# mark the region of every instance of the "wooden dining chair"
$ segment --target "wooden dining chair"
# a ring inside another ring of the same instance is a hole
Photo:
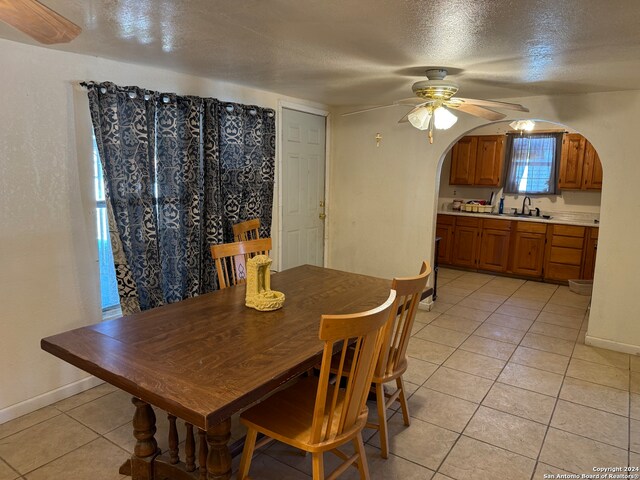
[[[375,390],[378,416],[378,424],[368,422],[366,427],[379,430],[381,453],[382,458],[388,458],[389,442],[386,412],[397,400],[401,406],[404,424],[409,427],[410,420],[404,384],[402,377],[407,368],[406,352],[419,302],[431,271],[430,267],[427,262],[423,262],[419,276],[404,278],[394,278],[391,288],[397,292],[397,309],[391,312],[380,354],[376,366],[372,382],[372,389]],[[332,372],[339,373],[340,358],[337,353],[333,358]],[[396,382],[396,389],[391,393],[385,393],[384,384],[392,382]],[[351,362],[348,358],[346,371],[350,368]]]
[[[243,241],[254,240],[259,239],[260,219],[256,218],[235,224],[232,226],[234,238],[235,241]]]
[[[215,262],[220,289],[246,282],[246,260],[256,255],[267,255],[272,247],[271,238],[265,238],[254,240],[244,241],[215,245],[211,245],[211,254]]]
[[[248,429],[238,475],[239,480],[247,479],[254,449],[274,439],[312,454],[313,480],[325,479],[323,454],[329,450],[345,461],[326,478],[335,479],[355,462],[362,480],[370,477],[361,433],[366,423],[367,415],[366,401],[376,362],[383,341],[390,310],[396,309],[396,293],[392,290],[385,303],[374,309],[361,313],[345,315],[321,315],[319,338],[325,342],[319,377],[311,376],[303,378],[290,387],[280,391],[242,413],[239,419]],[[350,350],[355,366],[346,375],[345,388],[330,384],[331,365],[335,345],[341,346],[343,351],[341,366],[345,365],[347,348],[353,341],[354,347]],[[354,444],[355,454],[348,456],[336,448],[350,441]],[[262,433],[267,437],[256,445],[257,433]]]

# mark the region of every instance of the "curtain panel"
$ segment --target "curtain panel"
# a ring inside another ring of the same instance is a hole
[[[132,87],[119,87],[109,82],[87,85],[94,131],[105,180],[105,193],[117,282],[123,313],[127,314],[173,302],[211,291],[217,287],[217,277],[209,249],[210,245],[233,241],[231,224],[251,218],[260,218],[262,236],[270,236],[275,158],[275,113],[271,109],[221,102],[216,99],[155,92]]]

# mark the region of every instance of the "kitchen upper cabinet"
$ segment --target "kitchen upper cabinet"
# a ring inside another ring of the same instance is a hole
[[[582,188],[589,190],[602,190],[603,169],[598,155],[594,147],[590,142],[586,141],[583,172],[583,181]]]
[[[519,275],[534,277],[541,277],[543,272],[546,234],[547,225],[537,223],[521,222],[517,222],[516,229],[513,239],[512,273]]]
[[[565,134],[563,139],[562,152],[560,162],[558,182],[558,188],[563,189],[602,190],[602,166],[599,157],[592,144],[579,134]]]
[[[584,160],[585,146],[586,140],[581,134],[565,134],[563,138],[562,150],[559,173],[558,183],[558,187],[562,189],[581,189]]]
[[[503,167],[503,155],[504,135],[492,135],[490,136],[467,136],[462,138],[453,146],[451,160],[450,185],[499,186],[501,179]]]
[[[475,176],[478,136],[467,136],[459,140],[452,148],[450,180],[450,185],[473,185]]]
[[[511,233],[511,221],[485,219],[482,226],[481,235],[480,248],[478,258],[478,269],[499,272],[506,272],[508,267],[509,255],[509,249]]]
[[[438,260],[439,264],[450,264],[452,259],[452,255],[455,221],[455,217],[448,215],[437,215],[436,236],[441,238],[438,253]]]
[[[480,224],[481,220],[476,218],[457,217],[453,241],[452,264],[460,267],[477,268],[477,261],[479,241]]]
[[[503,165],[504,159],[503,155],[504,135],[495,135],[493,136],[478,136],[475,176],[474,179],[474,185],[489,186],[499,186],[503,169]]]

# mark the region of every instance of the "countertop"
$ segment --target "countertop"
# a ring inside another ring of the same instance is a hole
[[[509,214],[501,214],[463,212],[447,210],[440,210],[437,214],[486,218],[532,222],[558,224],[592,227],[599,227],[599,221],[597,224],[592,214],[576,214],[565,212],[552,213],[550,219],[545,219],[541,217],[529,216],[524,216]]]

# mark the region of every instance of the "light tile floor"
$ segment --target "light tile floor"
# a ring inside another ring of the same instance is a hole
[[[446,269],[440,269],[438,299],[431,312],[418,312],[409,349],[410,360],[406,377],[412,425],[405,428],[399,412],[390,416],[390,459],[380,459],[378,434],[365,430],[369,465],[373,479],[458,480],[541,479],[548,473],[593,473],[593,467],[640,466],[640,358],[584,345],[589,298],[571,293],[567,287]],[[105,384],[0,426],[0,480],[101,480],[122,479],[116,470],[133,449],[130,421],[132,411],[129,396]],[[273,444],[260,451],[252,462],[251,478],[287,480],[310,478],[310,458],[282,444]],[[158,411],[158,440],[161,448],[166,448],[167,421]],[[342,477],[358,478],[354,469]],[[327,457],[328,468],[335,464],[330,453]],[[234,438],[243,434],[234,424]],[[89,465],[81,461],[89,457],[93,459]]]

